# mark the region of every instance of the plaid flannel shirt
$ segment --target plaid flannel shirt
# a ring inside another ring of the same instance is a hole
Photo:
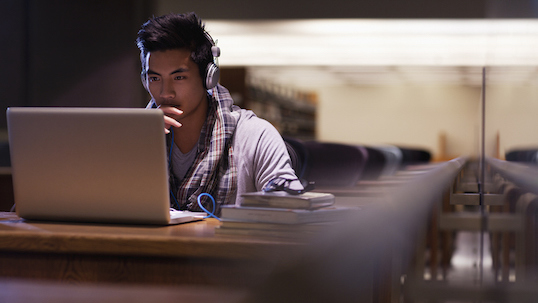
[[[201,211],[197,201],[199,194],[208,193],[216,199],[216,207],[214,211],[215,215],[220,215],[220,206],[232,200],[236,193],[237,187],[237,170],[234,164],[233,157],[232,142],[239,117],[238,107],[233,105],[233,101],[228,91],[222,85],[217,85],[209,96],[209,105],[208,116],[202,129],[197,148],[197,155],[193,164],[180,184],[176,180],[171,172],[171,189],[177,189],[176,196],[181,210]],[[208,211],[213,209],[212,202],[208,196],[201,196],[201,203]],[[168,138],[168,144],[172,143]]]

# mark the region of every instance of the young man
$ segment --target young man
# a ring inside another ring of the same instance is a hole
[[[169,14],[149,20],[143,25],[138,34],[137,44],[141,52],[142,70],[142,81],[151,98],[147,108],[158,108],[164,113],[165,129],[169,151],[171,200],[172,206],[184,210],[200,210],[197,200],[200,198],[205,208],[211,210],[212,203],[209,197],[203,193],[210,194],[217,202],[215,213],[220,214],[220,204],[239,204],[241,193],[259,191],[270,182],[279,178],[297,180],[286,147],[280,134],[270,123],[255,116],[253,112],[242,109],[234,105],[229,92],[222,86],[217,84],[218,76],[218,68],[214,63],[214,56],[218,56],[220,51],[205,30],[202,21],[193,13],[187,14]],[[293,186],[302,187],[295,182]]]

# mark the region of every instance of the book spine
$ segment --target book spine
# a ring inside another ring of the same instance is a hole
[[[251,221],[257,222],[280,223],[294,224],[295,223],[302,223],[296,215],[295,213],[291,212],[282,211],[278,211],[250,209],[222,208],[221,219],[229,219]]]
[[[300,239],[304,239],[315,234],[312,232],[291,231],[287,232],[285,231],[269,230],[255,230],[257,229],[249,230],[245,229],[223,228],[216,228],[215,231],[216,234],[225,235],[247,236],[266,237],[286,239],[292,239],[296,240]]]
[[[307,202],[309,201],[295,201],[292,203],[284,201],[272,200],[273,201],[267,200],[262,201],[258,200],[249,200],[245,199],[241,204],[245,206],[258,207],[283,208],[300,209],[310,209],[311,207],[310,203]]]

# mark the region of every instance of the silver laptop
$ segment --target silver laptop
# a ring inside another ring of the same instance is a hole
[[[167,161],[162,111],[133,108],[89,108],[13,107],[7,109],[7,117],[16,211],[21,218],[33,220],[73,221],[142,224],[172,224],[200,220],[204,214],[170,211]]]

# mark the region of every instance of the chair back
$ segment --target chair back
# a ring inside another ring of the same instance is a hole
[[[358,146],[334,143],[325,143],[313,141],[304,142],[308,155],[307,166],[305,172],[305,179],[316,183],[316,188],[323,187],[346,187],[355,186],[361,177],[364,170],[368,155],[366,148]]]

